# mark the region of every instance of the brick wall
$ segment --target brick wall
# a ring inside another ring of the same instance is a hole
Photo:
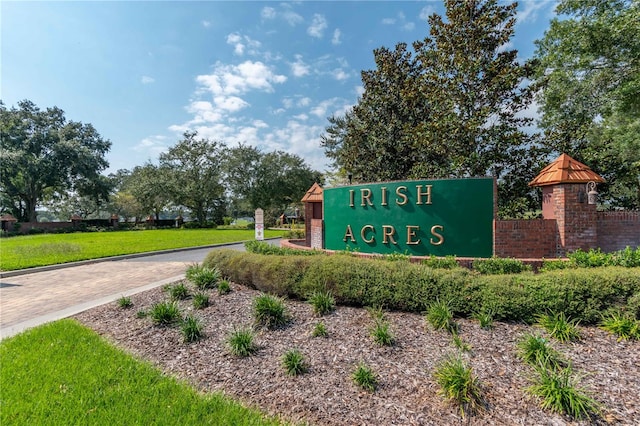
[[[311,231],[310,240],[310,248],[321,249],[324,247],[323,234],[324,234],[323,229],[323,219],[310,219],[311,224],[310,227]]]
[[[640,212],[636,211],[618,211],[614,212],[597,212],[597,225],[598,231],[597,246],[601,248],[603,252],[610,252],[623,249],[627,246],[634,248],[640,246]]]
[[[495,222],[495,243],[494,254],[499,257],[532,258],[551,258],[556,257],[556,239],[557,233],[555,220],[547,219],[537,219],[535,220],[500,220]]]

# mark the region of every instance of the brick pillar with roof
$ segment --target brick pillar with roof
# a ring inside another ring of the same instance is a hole
[[[314,183],[314,185],[309,189],[301,200],[305,205],[305,235],[306,239],[305,244],[306,246],[318,249],[324,248],[323,231],[323,189],[318,183]]]
[[[605,181],[602,177],[595,173],[587,166],[575,160],[566,154],[563,154],[542,170],[539,174],[529,185],[542,188],[543,200],[542,210],[544,219],[555,219],[557,224],[556,251],[556,256],[565,256],[569,252],[579,249],[586,250],[597,247],[597,212],[595,202],[589,203],[589,191],[594,190],[596,185]]]

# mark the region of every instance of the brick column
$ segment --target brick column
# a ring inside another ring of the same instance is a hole
[[[545,219],[555,219],[557,224],[557,255],[564,256],[569,252],[579,249],[588,250],[597,246],[597,214],[596,205],[588,204],[586,183],[560,183],[544,187],[543,192],[543,215]]]

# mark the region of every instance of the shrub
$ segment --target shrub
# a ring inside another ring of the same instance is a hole
[[[422,260],[422,264],[429,267],[433,268],[444,269],[450,269],[459,268],[460,266],[454,256],[437,257],[432,255],[427,258]]]
[[[192,264],[190,264],[187,268],[185,272],[185,278],[191,282],[192,282],[196,274],[200,272],[202,270],[203,266],[196,263]]]
[[[570,368],[566,368],[559,371],[551,370],[541,368],[536,370],[537,374],[534,380],[534,384],[527,388],[528,392],[533,395],[542,398],[541,406],[546,409],[571,416],[578,419],[591,416],[599,412],[596,402],[581,389],[577,385],[578,380],[572,376],[572,372]]]
[[[253,304],[253,309],[255,324],[260,327],[265,327],[269,329],[274,329],[289,324],[290,318],[283,300],[275,296],[267,294],[261,294],[254,299]]]
[[[273,245],[263,241],[253,240],[244,243],[246,251],[251,253],[267,255],[290,256],[304,256],[324,254],[324,252],[317,250],[294,249]],[[301,238],[304,238],[304,232]]]
[[[218,284],[218,293],[219,295],[223,295],[228,294],[231,290],[231,288],[228,280],[221,280]]]
[[[628,309],[629,313],[637,319],[640,319],[640,291],[636,293],[633,296],[628,299]]]
[[[546,272],[565,269],[570,268],[576,266],[574,264],[568,261],[557,259],[550,260],[543,260],[542,266],[539,268],[539,272]]]
[[[562,342],[575,341],[580,339],[580,333],[577,327],[579,320],[570,320],[565,315],[563,311],[559,313],[541,314],[537,317],[539,325],[543,327],[551,336]]]
[[[189,292],[186,286],[182,283],[173,286],[169,286],[168,285],[167,290],[172,300],[182,300],[186,299],[189,295]]]
[[[203,325],[200,319],[191,315],[187,315],[183,320],[181,324],[181,331],[185,342],[193,342],[199,340],[203,335]]]
[[[517,344],[517,355],[521,360],[530,365],[537,368],[538,367],[558,369],[566,365],[566,362],[560,354],[554,348],[550,346],[548,341],[544,337],[532,334],[526,334]]]
[[[176,302],[162,302],[153,305],[149,313],[151,317],[154,324],[161,326],[168,326],[173,324],[177,322],[180,317],[180,311],[178,306]]]
[[[379,307],[367,307],[366,309],[370,316],[374,321],[386,321],[386,315],[384,311],[381,307],[377,306]]]
[[[376,320],[374,326],[370,330],[370,334],[373,339],[375,343],[381,346],[391,346],[395,344],[395,339],[393,334],[390,329],[390,324],[385,320]]]
[[[397,252],[395,252],[383,256],[382,259],[389,261],[408,262],[410,262],[411,257],[410,255]]]
[[[206,293],[201,292],[194,294],[193,301],[193,307],[196,309],[203,309],[207,307],[208,307],[210,302],[209,297]]]
[[[483,408],[484,404],[480,383],[478,378],[474,376],[471,367],[459,357],[448,357],[436,366],[434,373],[435,379],[440,388],[438,392],[446,399],[455,403],[460,407],[461,416],[464,417],[465,413],[472,414]]]
[[[309,296],[308,301],[312,305],[314,313],[319,316],[322,316],[333,311],[335,308],[335,300],[331,293],[327,292],[315,291]]]
[[[458,325],[453,319],[453,314],[448,303],[437,301],[436,301],[431,304],[426,313],[426,319],[431,326],[436,330],[445,330],[453,334],[456,334],[458,330]]]
[[[492,275],[499,274],[518,274],[525,271],[530,271],[531,269],[530,265],[525,265],[521,260],[510,258],[500,258],[495,257],[487,259],[480,259],[473,261],[472,268],[482,274]]]
[[[283,355],[282,360],[282,364],[287,374],[292,376],[296,376],[305,373],[307,370],[307,366],[303,355],[298,349],[293,349],[288,351]]]
[[[375,374],[372,369],[362,362],[360,362],[352,374],[352,379],[355,383],[357,385],[363,389],[370,392],[374,392],[378,384],[378,380]]]
[[[249,329],[239,329],[231,332],[226,339],[226,343],[231,353],[232,354],[239,357],[244,357],[249,356],[256,352],[258,348],[254,342],[255,334]]]
[[[572,263],[579,267],[596,267],[605,266],[611,264],[610,256],[604,253],[603,254],[599,248],[596,250],[591,249],[586,252],[580,249],[579,249],[572,253],[569,253],[568,256]]]
[[[312,337],[326,337],[328,336],[328,332],[326,326],[323,322],[318,322],[314,327],[313,331],[312,332]]]
[[[121,308],[125,309],[129,308],[133,306],[133,302],[132,302],[130,297],[121,296],[117,301],[118,306]]]
[[[640,321],[636,320],[636,319],[624,316],[618,313],[613,313],[607,318],[603,318],[600,325],[603,329],[618,336],[618,341],[625,340],[640,340]]]

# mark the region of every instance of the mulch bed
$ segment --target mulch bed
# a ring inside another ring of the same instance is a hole
[[[230,331],[252,325],[252,301],[260,292],[232,283],[232,292],[222,296],[210,290],[211,306],[203,310],[194,310],[190,299],[179,302],[183,312],[196,314],[205,323],[205,337],[198,342],[184,343],[179,327],[157,327],[147,318],[137,318],[136,311],[147,310],[155,303],[168,300],[168,295],[159,288],[132,296],[133,308],[123,309],[113,302],[84,312],[74,317],[121,348],[204,391],[219,391],[287,421],[326,425],[377,425],[486,424],[521,425],[603,424],[640,425],[640,342],[617,342],[615,337],[595,327],[580,327],[582,342],[564,344],[553,341],[553,346],[571,361],[580,383],[602,407],[600,417],[579,421],[543,410],[536,399],[525,392],[533,371],[516,357],[516,342],[527,332],[543,333],[539,328],[522,324],[495,323],[493,330],[482,330],[474,320],[458,319],[461,339],[472,346],[471,352],[462,355],[470,364],[481,382],[486,404],[484,411],[462,418],[459,408],[442,400],[433,377],[434,367],[448,355],[460,353],[448,333],[431,329],[420,315],[397,312],[386,313],[397,343],[391,347],[382,347],[375,344],[369,334],[373,321],[367,309],[339,306],[335,312],[321,318],[315,317],[308,303],[287,300],[286,305],[294,320],[286,327],[276,331],[261,330],[257,332],[258,353],[245,359],[229,354],[225,340]],[[294,377],[286,375],[281,363],[282,354],[294,347],[303,353],[309,367],[308,373]],[[364,362],[376,372],[380,383],[374,393],[363,391],[352,382],[351,375],[359,362]],[[315,338],[310,335],[315,324],[323,320],[330,335],[325,338]]]

